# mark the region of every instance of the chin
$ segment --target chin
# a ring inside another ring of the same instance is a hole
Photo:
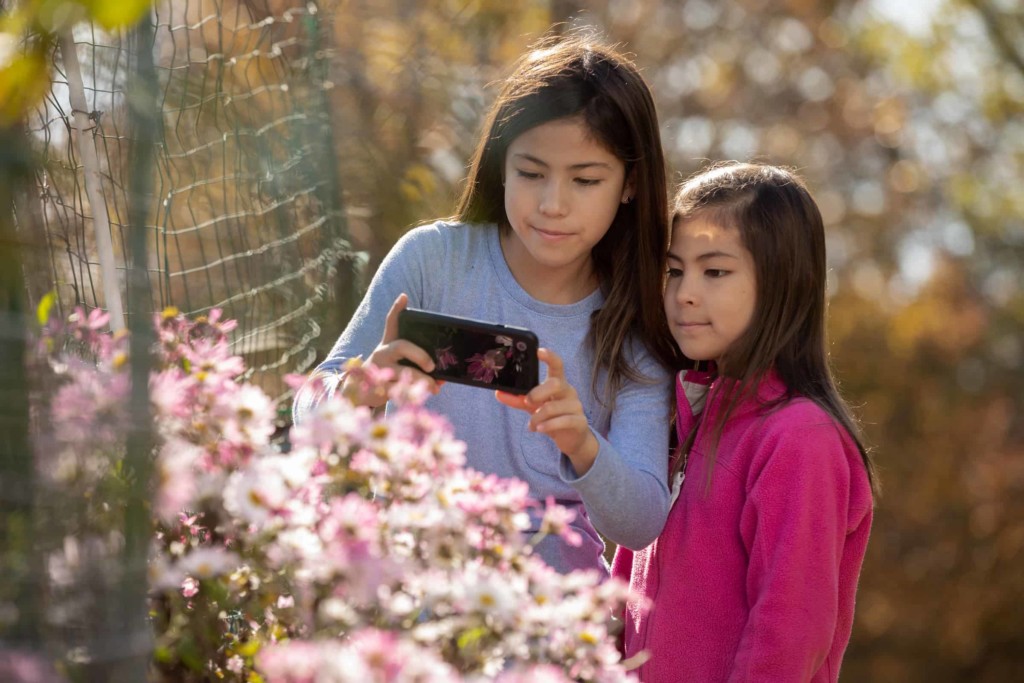
[[[716,359],[714,354],[703,353],[693,350],[688,350],[680,344],[680,349],[685,357],[692,361],[699,362],[707,362]]]

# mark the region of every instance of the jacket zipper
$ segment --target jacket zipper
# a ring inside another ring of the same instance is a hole
[[[655,551],[656,558],[655,565],[657,581],[651,607],[645,618],[645,623],[642,636],[642,646],[638,651],[646,650],[649,637],[650,627],[657,603],[657,599],[661,589],[662,581],[661,577],[662,557],[660,550],[660,539],[655,539]],[[698,444],[703,433],[704,420],[700,419],[693,442],[690,447],[692,452],[693,448]],[[639,668],[640,681],[645,681],[649,672],[650,659]],[[681,488],[685,483],[685,476],[690,464],[688,456],[682,471],[684,480],[681,484],[679,498],[682,494]],[[678,502],[677,499],[670,508],[668,515],[672,515],[672,509]],[[708,409],[709,405],[705,404],[704,409]]]

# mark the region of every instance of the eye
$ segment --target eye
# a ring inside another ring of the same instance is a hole
[[[715,279],[723,277],[731,272],[723,269],[715,269],[713,268],[705,270],[705,275],[711,278]]]
[[[538,172],[527,171],[521,169],[517,169],[516,172],[517,176],[529,180],[539,179],[542,175]]]
[[[587,178],[576,178],[575,181],[578,184],[584,186],[595,186],[601,183],[603,179]]]
[[[683,273],[682,269],[677,268],[669,267],[666,272],[667,278],[671,278],[682,277]]]

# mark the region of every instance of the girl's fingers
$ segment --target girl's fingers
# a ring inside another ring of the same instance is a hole
[[[530,421],[532,427],[537,427],[542,424],[561,416],[566,415],[576,417],[586,424],[586,419],[581,406],[578,401],[571,399],[563,399],[556,401],[550,401],[534,411]]]
[[[432,372],[435,368],[435,363],[432,357],[420,347],[407,340],[397,339],[386,345],[386,354],[390,361],[389,365],[398,366],[400,360],[406,360],[413,363],[425,373]]]
[[[529,402],[536,406],[540,406],[548,402],[555,400],[559,400],[574,394],[574,390],[563,378],[550,376],[527,394]]]
[[[502,404],[512,408],[528,412],[532,412],[535,406],[529,400],[526,395],[518,395],[496,390],[495,395],[496,399]]]
[[[386,344],[379,345],[366,361],[379,368],[391,368],[396,374],[406,370],[412,372],[419,379],[427,382],[429,390],[434,394],[438,394],[440,386],[437,381],[427,373],[433,371],[435,367],[434,360],[428,353],[418,346],[406,340],[398,339]],[[415,365],[404,364],[400,361],[406,361]]]
[[[408,303],[408,295],[402,292],[396,299],[389,311],[386,318],[384,330],[381,343],[382,345],[390,343],[398,338],[398,323],[399,313],[407,307]]]
[[[548,367],[548,378],[555,377],[564,380],[564,365],[562,360],[558,354],[551,350],[546,348],[540,348],[538,351],[538,359],[545,363]]]
[[[587,421],[580,416],[569,414],[563,414],[545,420],[536,425],[533,429],[535,431],[548,434],[555,434],[559,432],[567,432],[574,431],[578,432],[582,435],[588,428]]]

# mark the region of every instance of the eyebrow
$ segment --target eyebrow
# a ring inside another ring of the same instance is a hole
[[[596,162],[586,162],[571,165],[569,168],[573,170],[581,170],[596,167],[600,168],[611,169],[611,165],[607,163],[594,161]],[[516,153],[513,156],[546,168],[549,167],[549,164],[538,158],[532,155],[524,153]]]
[[[738,257],[732,254],[718,250],[714,251],[706,252],[697,256],[695,260],[699,262],[709,260],[715,258],[726,258],[737,259]],[[666,254],[668,258],[676,261],[682,263],[683,259],[670,251]]]

